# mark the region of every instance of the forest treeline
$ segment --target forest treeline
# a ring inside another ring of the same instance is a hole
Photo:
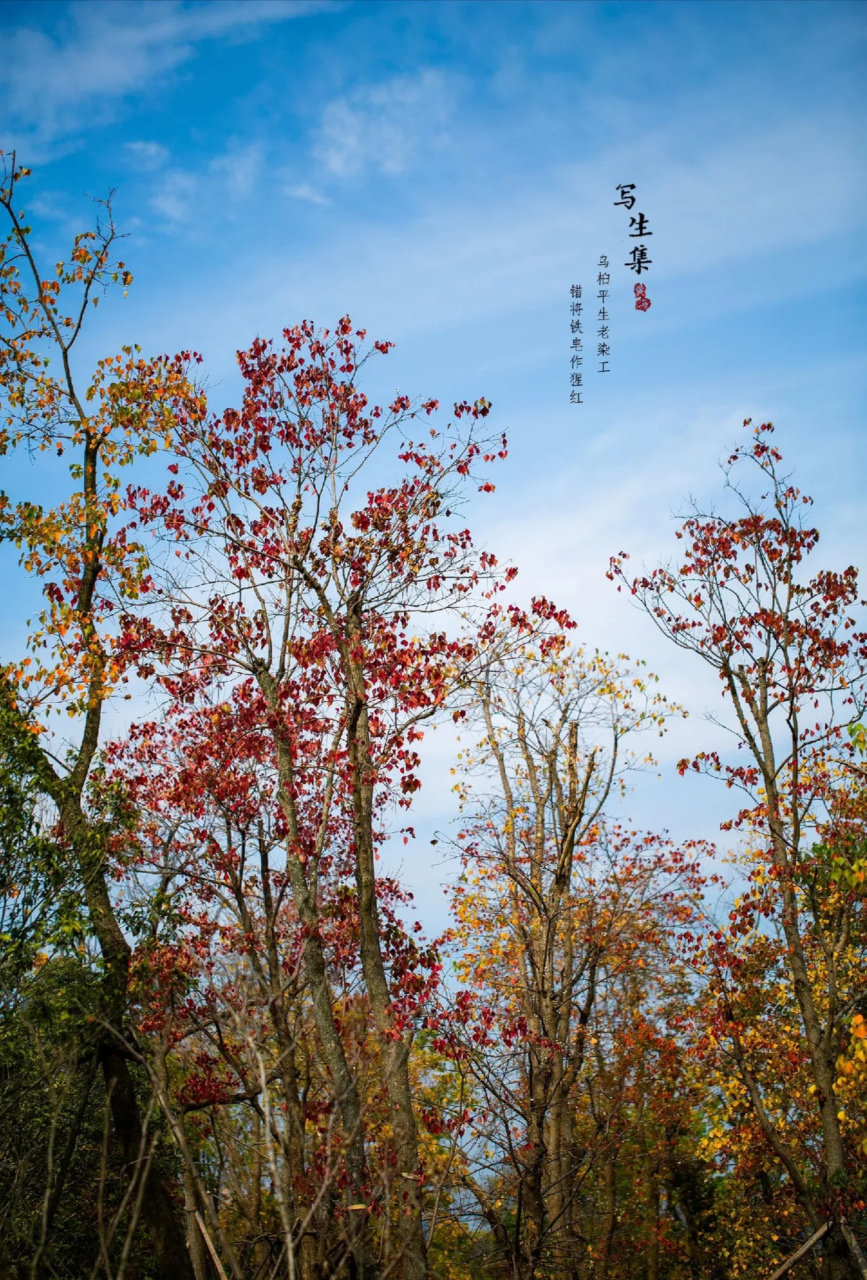
[[[746,428],[727,466],[718,508],[689,512],[667,565],[634,577],[621,554],[609,574],[689,661],[717,672],[733,749],[680,762],[726,784],[734,862],[723,886],[712,849],[626,823],[623,796],[671,720],[681,715],[641,663],[581,648],[572,618],[548,599],[515,596],[514,571],[474,544],[462,512],[508,452],[482,398],[450,411],[401,395],[379,408],[364,396],[365,366],[390,350],[343,319],[329,332],[305,322],[238,353],[243,390],[236,408],[212,411],[196,354],[150,357],[128,346],[83,369],[81,337],[105,293],[131,284],[108,203],[62,263],[43,262],[18,200],[24,171],[8,156],[0,199],[9,232],[0,252],[0,453],[32,453],[0,500],[0,533],[32,586],[4,584],[9,623],[0,680],[0,1275],[24,1279],[305,1280],[729,1280],[785,1274],[841,1280],[867,1276],[867,984],[867,743],[862,725],[867,657],[855,569],[818,569],[809,501],[788,478],[770,424]],[[454,826],[433,850],[411,830],[423,734],[439,721],[460,725]],[[407,842],[406,858],[455,858],[447,934],[426,940],[405,887],[379,867],[386,840]]]

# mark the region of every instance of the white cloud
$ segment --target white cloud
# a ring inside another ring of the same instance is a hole
[[[172,169],[160,176],[158,188],[150,200],[151,207],[159,214],[172,221],[183,221],[188,217],[199,190],[200,183],[196,175],[184,170]]]
[[[169,151],[165,147],[158,143],[150,141],[134,141],[125,143],[125,149],[134,159],[140,169],[149,170],[155,170],[164,166],[169,157]]]
[[[253,192],[264,169],[264,159],[261,145],[257,143],[246,145],[233,141],[227,147],[223,154],[214,158],[209,165],[209,174],[217,179],[223,192],[236,199],[246,198]]]
[[[323,205],[332,203],[327,197],[306,183],[295,185],[286,185],[283,189],[285,194],[294,199],[299,199],[311,203]]]
[[[212,0],[208,4],[192,6],[173,0],[150,3],[140,0],[117,3],[112,0],[80,0],[64,9],[56,8],[58,19],[51,33],[28,24],[8,27],[4,34],[4,54],[0,68],[0,113],[19,147],[39,151],[70,137],[84,124],[93,128],[111,114],[122,97],[149,86],[194,56],[200,41],[218,38],[243,38],[262,26],[301,16],[322,7],[316,0]]]
[[[261,146],[256,143],[246,146],[231,141],[224,152],[212,159],[204,169],[196,171],[177,168],[163,170],[156,179],[157,185],[149,201],[151,208],[172,223],[189,222],[194,211],[198,215],[203,206],[219,207],[224,213],[228,205],[248,200],[254,193],[264,168],[264,159]]]
[[[366,170],[395,174],[405,171],[415,162],[424,147],[443,143],[446,124],[454,107],[455,93],[453,83],[440,71],[425,69],[416,75],[399,77],[362,89],[330,103],[324,111],[319,137],[315,147],[316,157],[325,169],[336,177],[352,176]]]

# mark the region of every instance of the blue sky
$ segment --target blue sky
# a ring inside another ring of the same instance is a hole
[[[584,641],[645,656],[694,713],[663,749],[663,780],[643,783],[630,807],[641,822],[710,837],[727,799],[701,780],[678,781],[672,762],[713,736],[699,713],[718,704],[717,688],[666,648],[603,577],[609,555],[624,548],[650,563],[671,550],[674,514],[687,494],[709,495],[745,416],[777,422],[780,446],[817,502],[823,562],[863,563],[865,543],[865,152],[867,9],[856,1],[541,3],[284,3],[280,0],[198,2],[1,3],[0,116],[2,144],[35,168],[28,196],[41,243],[49,255],[88,220],[87,198],[113,189],[136,282],[127,300],[100,312],[84,356],[96,357],[131,339],[150,349],[198,348],[206,357],[215,408],[235,395],[234,349],[306,316],[326,325],[345,312],[398,347],[378,371],[379,387],[451,399],[487,395],[512,447],[494,496],[469,512],[482,541],[520,566],[524,592],[544,591],[574,610]],[[591,286],[601,252],[612,260],[611,376],[586,371],[585,405],[569,406],[569,285]],[[633,310],[626,211],[613,205],[619,182],[632,182],[651,227],[650,312]],[[419,814],[426,829],[448,817],[446,764],[454,745],[442,734],[433,745]],[[408,878],[427,893],[440,876],[423,849],[406,863]]]

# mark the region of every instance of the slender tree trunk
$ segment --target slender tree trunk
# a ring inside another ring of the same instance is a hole
[[[568,1185],[566,1180],[564,1130],[567,1117],[562,1094],[563,1071],[561,1062],[556,1062],[552,1087],[552,1098],[545,1130],[544,1141],[548,1156],[543,1178],[543,1193],[550,1225],[550,1237],[554,1255],[552,1274],[555,1280],[570,1280],[566,1260],[569,1254],[568,1225],[566,1220]]]
[[[574,1229],[574,1199],[578,1170],[574,1151],[572,1117],[570,1113],[568,1092],[570,1079],[558,1063],[552,1092],[554,1097],[551,1107],[551,1119],[546,1140],[550,1167],[544,1192],[549,1224],[549,1236],[554,1252],[553,1280],[574,1280],[578,1274],[577,1251]]]
[[[404,1280],[426,1280],[428,1272],[422,1212],[422,1192],[417,1130],[409,1077],[410,1039],[403,1029],[394,1027],[391,996],[382,952],[376,894],[373,806],[374,791],[371,776],[369,725],[363,691],[363,677],[357,668],[352,671],[353,689],[348,720],[348,740],[352,782],[353,819],[361,943],[362,966],[384,1069],[397,1159],[399,1224]]]
[[[660,1194],[659,1183],[649,1154],[645,1152],[644,1159],[646,1241],[646,1280],[659,1280],[659,1226]]]
[[[209,1280],[206,1248],[204,1240],[196,1218],[197,1202],[195,1185],[190,1171],[185,1164],[184,1173],[185,1207],[187,1218],[187,1244],[194,1274],[196,1280]]]
[[[365,1159],[362,1111],[356,1084],[348,1065],[343,1044],[335,1024],[331,990],[315,911],[311,903],[301,867],[297,860],[290,858],[290,878],[299,914],[306,928],[304,947],[305,966],[313,1004],[314,1018],[322,1046],[324,1059],[332,1080],[341,1117],[346,1145],[346,1161],[352,1204],[365,1203]],[[358,1225],[351,1244],[359,1280],[372,1280],[376,1273],[369,1245],[368,1214],[355,1210],[351,1220]]]
[[[295,803],[295,777],[291,746],[278,731],[275,735],[279,783],[279,801],[289,830],[290,846],[287,850],[287,866],[293,899],[304,931],[304,961],[316,1024],[327,1069],[331,1076],[344,1131],[346,1165],[352,1204],[365,1203],[366,1167],[362,1113],[358,1090],[347,1061],[344,1046],[335,1023],[332,995],[324,949],[319,931],[319,912],[316,884],[308,882],[307,871],[295,852],[300,831]],[[372,1258],[368,1213],[353,1210],[350,1221],[352,1256],[359,1280],[372,1280],[378,1272]],[[273,716],[280,713],[279,689],[274,678],[263,666],[255,673]]]
[[[409,1078],[409,1044],[404,1034],[395,1028],[391,1010],[391,998],[382,954],[375,895],[372,842],[365,840],[366,848],[357,850],[356,880],[359,900],[362,966],[385,1074],[397,1159],[400,1213],[398,1224],[403,1255],[403,1280],[424,1280],[427,1275],[426,1248],[423,1230],[418,1137]]]
[[[524,1192],[524,1213],[526,1224],[522,1245],[524,1264],[527,1276],[534,1276],[545,1235],[546,1215],[544,1184],[550,1154],[546,1148],[545,1136],[550,1072],[548,1064],[541,1060],[546,1051],[537,1052],[531,1048],[528,1066],[528,1095],[529,1109],[527,1129],[527,1154],[522,1181]]]
[[[601,1273],[603,1280],[607,1280],[614,1255],[613,1250],[614,1240],[617,1228],[617,1199],[615,1169],[615,1158],[614,1154],[608,1154],[605,1159],[603,1168],[604,1178],[605,1206],[603,1237],[603,1247]]]
[[[90,922],[96,934],[104,962],[102,1014],[106,1024],[99,1053],[117,1147],[127,1175],[132,1179],[136,1178],[146,1150],[135,1088],[127,1057],[118,1038],[122,1033],[127,1000],[127,989],[131,950],[114,913],[103,868],[101,843],[82,813],[77,796],[60,805],[61,822],[74,848],[82,877]],[[166,1187],[152,1163],[146,1175],[141,1204],[141,1216],[152,1242],[160,1276],[165,1280],[196,1280],[175,1207]]]

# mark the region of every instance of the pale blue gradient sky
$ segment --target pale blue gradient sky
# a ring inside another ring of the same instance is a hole
[[[35,168],[29,198],[48,257],[89,215],[87,199],[113,187],[136,283],[128,299],[99,313],[86,356],[135,340],[148,349],[198,348],[207,359],[215,408],[235,395],[234,348],[307,316],[324,325],[343,313],[399,345],[378,371],[379,387],[452,399],[487,395],[512,444],[495,496],[470,510],[471,524],[494,550],[519,564],[525,593],[544,591],[575,611],[584,641],[648,656],[670,692],[697,712],[664,747],[662,782],[644,781],[629,806],[639,823],[710,837],[731,796],[674,774],[673,761],[710,739],[700,711],[718,706],[718,689],[662,643],[603,578],[608,556],[622,549],[651,562],[672,547],[673,515],[687,493],[711,494],[744,417],[778,422],[779,444],[816,501],[825,563],[864,562],[865,161],[867,10],[860,2],[508,3],[283,3],[279,0],[199,3],[0,3],[0,126],[3,144]],[[568,288],[577,279],[587,285],[602,251],[613,261],[612,376],[589,375],[585,407],[568,405]],[[633,310],[625,211],[612,205],[617,182],[634,182],[653,231],[648,314]],[[433,739],[418,815],[420,833],[448,820],[450,738],[439,732]],[[434,852],[422,839],[404,863],[433,920],[440,870],[426,866]]]

